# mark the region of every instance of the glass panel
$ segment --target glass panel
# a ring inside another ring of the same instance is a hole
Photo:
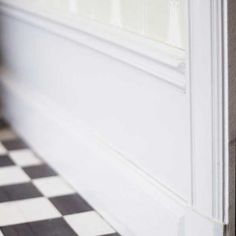
[[[153,40],[165,43],[178,48],[185,49],[185,4],[186,0],[50,0],[50,3],[55,7],[69,10],[71,13],[86,17],[101,23],[121,28],[125,30],[142,36]],[[44,2],[49,0],[39,0]]]

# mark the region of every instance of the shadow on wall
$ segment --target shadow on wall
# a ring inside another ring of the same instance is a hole
[[[3,117],[2,108],[2,98],[3,100],[2,96],[1,81],[1,73],[3,66],[4,62],[3,64],[4,60],[3,52],[2,37],[2,25],[1,16],[0,19],[0,128],[1,126],[1,121]]]

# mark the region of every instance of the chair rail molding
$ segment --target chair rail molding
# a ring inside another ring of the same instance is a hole
[[[18,19],[29,24],[42,28],[55,34],[75,42],[86,46],[99,52],[117,59],[122,62],[126,63],[148,73],[165,82],[176,87],[184,92],[185,92],[185,55],[184,50],[168,46],[168,45],[140,37],[128,32],[126,32],[118,28],[113,29],[113,28],[93,21],[71,15],[59,13],[54,10],[45,9],[27,0],[0,0],[0,9],[1,13]]]

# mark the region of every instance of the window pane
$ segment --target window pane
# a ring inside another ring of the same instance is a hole
[[[67,8],[70,12],[96,21],[108,25],[121,28],[125,30],[142,36],[150,39],[168,44],[172,46],[184,49],[185,47],[185,4],[186,0],[50,0],[50,3],[58,8]],[[39,0],[41,1],[48,2],[47,0]]]

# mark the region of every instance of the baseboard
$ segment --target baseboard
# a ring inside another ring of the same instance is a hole
[[[15,130],[29,143],[35,151],[45,158],[57,171],[70,181],[75,188],[88,200],[90,204],[102,214],[123,236],[142,235],[156,236],[156,232],[160,232],[160,235],[178,235],[179,229],[183,227],[183,221],[184,211],[170,198],[147,180],[143,176],[128,165],[118,154],[91,135],[86,132],[74,118],[67,114],[59,107],[51,101],[26,86],[19,83],[15,80],[3,78],[1,81],[1,90],[4,98],[3,103],[3,107],[6,118],[12,125]],[[170,222],[172,226],[168,230],[161,222]]]
[[[164,236],[189,236],[188,232],[192,232],[196,226],[196,235],[190,235],[194,236],[198,235],[198,220],[200,226],[204,220],[208,229],[206,236],[215,236],[214,229],[223,227],[216,222],[209,223],[209,219],[203,219],[190,208],[181,204],[175,199],[169,195],[160,187],[152,182],[136,169],[130,165],[115,151],[90,132],[71,115],[66,113],[63,109],[41,94],[38,91],[28,87],[19,80],[9,78],[0,74],[1,80],[1,90],[3,101],[3,105],[4,115],[14,128],[31,146],[40,155],[48,162],[77,189],[80,194],[108,221],[124,236],[155,236],[159,235]],[[165,227],[167,222],[172,227]]]

